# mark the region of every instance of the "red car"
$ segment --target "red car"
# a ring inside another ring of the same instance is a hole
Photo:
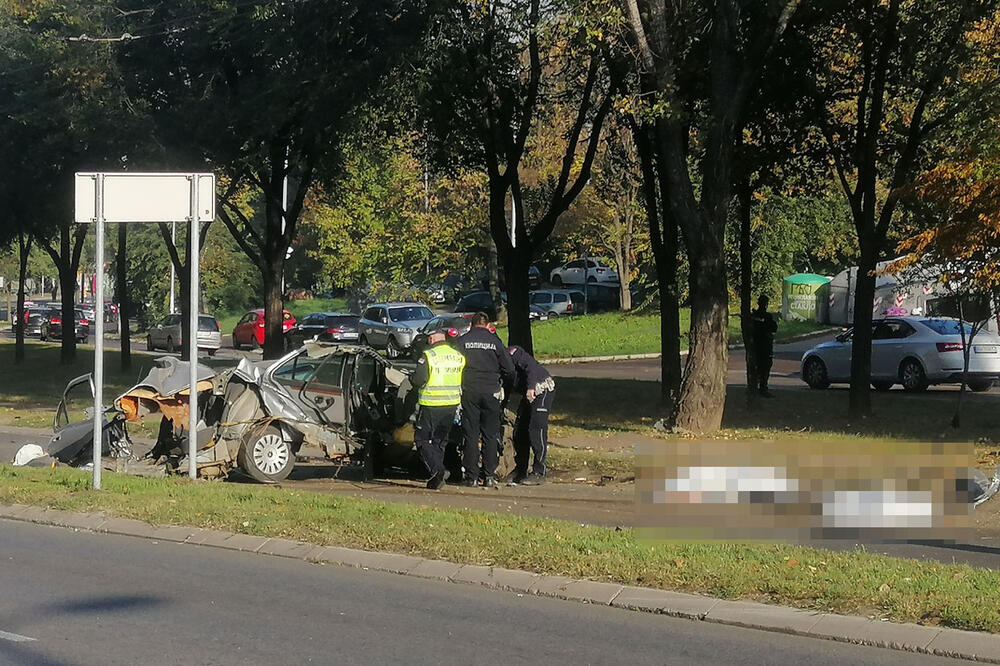
[[[245,314],[237,323],[232,332],[233,347],[240,350],[245,346],[252,348],[263,346],[265,338],[265,318],[263,309],[256,309]],[[296,320],[287,310],[283,310],[282,334],[286,333],[296,324]]]

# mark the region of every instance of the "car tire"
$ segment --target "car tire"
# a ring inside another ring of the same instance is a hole
[[[594,276],[590,276],[589,278],[588,276],[587,282],[591,284],[596,284],[598,279]]]
[[[167,353],[175,353],[176,349],[173,342],[172,337],[168,336],[165,349]]]
[[[217,350],[215,349],[209,349],[207,350],[206,350],[209,357],[214,357],[216,354]]]
[[[146,343],[147,351],[151,351],[155,350],[155,347],[154,347],[150,336],[147,335]]]
[[[906,359],[901,363],[899,371],[900,382],[906,392],[921,392],[927,389],[929,385],[922,365],[916,360],[912,359]]]
[[[554,287],[560,287],[563,285],[563,281],[560,275],[556,275],[552,276],[551,282]]]
[[[547,313],[547,315],[550,319],[557,318],[560,316],[558,312],[552,311],[551,311]]]
[[[391,359],[398,359],[402,354],[402,350],[399,346],[394,337],[390,336],[387,341],[386,350],[386,356]]]
[[[813,389],[822,390],[828,388],[830,385],[827,369],[824,362],[819,357],[810,357],[803,366],[802,375],[803,380]]]
[[[232,341],[232,346],[234,350],[241,350],[242,348],[239,342],[235,331],[234,331],[231,337]]]
[[[260,348],[260,344],[257,339],[256,334],[250,336],[250,341],[248,347],[251,351],[255,351]]]
[[[873,381],[872,385],[875,391],[880,392],[887,392],[891,389],[895,382],[881,381]]]
[[[993,380],[971,380],[966,384],[972,392],[983,392],[987,391],[993,387],[995,383]]]
[[[241,445],[237,458],[237,464],[242,471],[253,479],[263,483],[272,483],[281,481],[288,477],[295,464],[295,456],[290,443],[284,440],[279,429],[273,425],[261,430],[253,430]]]

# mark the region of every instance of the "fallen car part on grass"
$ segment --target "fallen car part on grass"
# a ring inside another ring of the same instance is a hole
[[[371,478],[390,467],[414,471],[422,470],[414,447],[412,423],[417,400],[406,370],[392,364],[366,345],[309,342],[277,360],[252,363],[244,358],[236,367],[217,374],[210,368],[199,366],[199,409],[196,464],[202,478],[225,478],[234,468],[261,482],[281,481],[289,475],[304,444],[321,450],[326,458],[359,464],[364,478]],[[103,453],[114,460],[104,463],[109,469],[142,475],[183,474],[187,472],[188,364],[173,357],[160,357],[148,375],[105,410]],[[83,385],[93,386],[89,374],[70,381],[58,408],[53,437],[47,452],[61,463],[79,467],[89,463],[92,439],[89,421],[69,423],[69,393]],[[134,458],[127,425],[157,414],[161,417],[155,444],[145,457]],[[453,439],[460,438],[460,428],[453,428]],[[513,461],[505,460],[504,474]]]

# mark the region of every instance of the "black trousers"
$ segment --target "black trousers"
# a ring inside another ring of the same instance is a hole
[[[758,374],[758,390],[762,392],[768,390],[768,384],[769,376],[773,363],[773,356],[770,354],[758,354],[756,358]]]
[[[501,435],[501,410],[500,401],[491,393],[463,389],[462,402],[462,423],[464,446],[463,464],[466,478],[478,478],[482,476],[494,477],[499,461],[499,451]],[[482,438],[482,466],[480,469],[480,452],[479,443]]]
[[[536,395],[534,402],[530,403],[524,398],[519,405],[514,433],[515,471],[519,477],[527,474],[529,466],[529,458],[533,455],[531,471],[536,474],[544,476],[546,472],[547,440],[549,413],[554,399],[554,391],[546,391]]]
[[[449,434],[454,421],[457,406],[445,406],[439,407],[421,406],[414,434],[414,440],[421,458],[431,477],[444,471],[445,450]]]

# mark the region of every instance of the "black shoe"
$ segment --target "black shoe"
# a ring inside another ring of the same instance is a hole
[[[768,398],[772,398],[775,396],[767,389],[765,388],[760,390],[760,395],[763,397]]]
[[[460,485],[464,482],[462,470],[458,471],[451,471],[448,476],[447,483],[454,485]]]
[[[486,476],[482,481],[482,486],[485,488],[492,488],[496,487],[495,479],[491,476]]]
[[[522,472],[515,472],[512,476],[507,483],[508,486],[516,486],[524,482],[528,475]]]
[[[543,475],[535,473],[531,473],[522,481],[522,485],[526,485],[531,486],[544,484],[546,481],[546,477]]]
[[[476,477],[467,477],[462,480],[461,485],[468,487],[474,487],[478,486]]]
[[[429,479],[426,486],[428,489],[435,490],[439,489],[444,485],[445,481],[445,473],[442,471],[436,474]]]

